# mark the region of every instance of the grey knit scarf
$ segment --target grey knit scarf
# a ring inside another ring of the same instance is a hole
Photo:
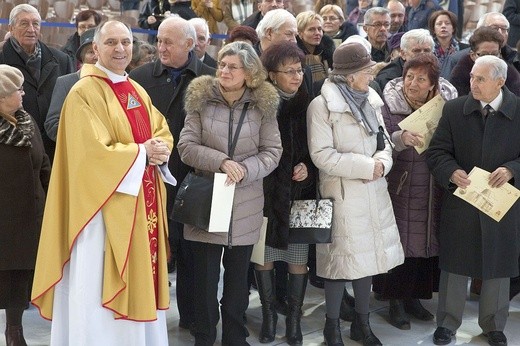
[[[351,110],[354,117],[358,123],[362,123],[366,129],[369,135],[375,135],[379,130],[379,124],[376,115],[376,111],[368,101],[369,92],[362,92],[354,90],[344,83],[336,83],[337,86]]]

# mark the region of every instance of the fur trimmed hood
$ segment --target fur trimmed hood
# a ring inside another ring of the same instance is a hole
[[[218,85],[218,78],[211,76],[202,76],[193,80],[187,88],[185,99],[185,109],[187,113],[196,112],[202,115],[207,103],[212,102],[226,102],[221,95]],[[250,102],[250,109],[257,108],[264,116],[271,117],[276,117],[277,112],[280,99],[277,91],[274,86],[267,82],[262,82],[260,86],[255,89],[247,88],[243,96],[238,102],[241,103]]]

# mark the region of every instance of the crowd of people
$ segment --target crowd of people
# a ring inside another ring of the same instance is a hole
[[[179,327],[190,331],[199,346],[216,343],[218,320],[222,321],[222,345],[248,345],[247,310],[252,282],[257,289],[263,310],[259,342],[272,343],[277,335],[278,314],[285,315],[285,341],[290,345],[305,345],[301,329],[302,309],[308,282],[323,289],[325,308],[323,335],[327,346],[344,345],[340,320],[351,321],[349,338],[364,345],[383,345],[370,325],[370,297],[389,302],[389,323],[400,330],[411,330],[412,319],[435,321],[434,345],[450,344],[462,322],[468,278],[472,278],[471,292],[480,296],[478,323],[491,346],[508,345],[504,331],[511,299],[520,291],[520,205],[517,201],[499,223],[456,196],[453,191],[471,186],[470,172],[475,166],[489,171],[488,189],[497,189],[508,183],[520,188],[520,78],[520,59],[509,34],[510,24],[504,13],[492,12],[481,17],[467,44],[460,41],[457,7],[442,8],[436,0],[316,1],[313,10],[304,10],[287,0],[195,0],[191,1],[151,0],[142,10],[138,25],[151,31],[148,43],[136,39],[127,25],[117,20],[103,20],[97,11],[83,10],[75,17],[76,31],[60,51],[40,40],[41,17],[33,5],[16,5],[9,15],[9,33],[0,50],[0,185],[2,190],[0,228],[0,308],[6,311],[6,343],[10,346],[25,346],[21,317],[30,300],[45,319],[52,320],[51,345],[168,345],[165,309],[169,309],[169,272],[175,271]],[[215,232],[174,221],[174,203],[180,184],[191,171],[203,176],[226,175],[226,185],[235,185],[228,232]],[[331,198],[334,207],[330,244],[291,243],[289,220],[293,200]],[[400,128],[400,123],[435,99],[443,102],[442,116],[424,153],[425,134]],[[228,26],[228,38],[215,57],[207,51],[220,21]],[[264,225],[266,232],[263,264],[250,264],[250,257]],[[431,297],[438,291],[438,311],[428,311],[420,302]],[[346,282],[353,287],[354,298],[346,292]],[[130,9],[136,1],[123,1]],[[217,295],[222,277],[222,297]]]

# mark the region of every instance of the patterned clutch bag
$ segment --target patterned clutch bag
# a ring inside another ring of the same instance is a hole
[[[317,199],[315,200],[296,200],[292,201],[289,223],[289,243],[309,244],[324,243],[331,243],[331,232],[333,212],[333,201],[330,199]]]

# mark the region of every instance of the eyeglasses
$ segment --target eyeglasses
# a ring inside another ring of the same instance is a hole
[[[218,62],[218,66],[219,70],[223,71],[226,67],[230,73],[232,73],[239,69],[243,69],[245,67],[241,66],[238,66],[233,64],[229,64],[224,62]]]
[[[274,72],[283,73],[292,77],[301,76],[305,73],[304,72],[303,69],[299,69],[293,70],[294,69],[290,69],[286,71],[276,71]]]
[[[389,29],[391,24],[389,22],[385,22],[383,23],[379,23],[367,24],[363,24],[367,26],[372,27],[379,29],[383,28],[388,29]]]
[[[475,55],[479,56],[477,57],[488,56],[493,56],[500,57],[500,51],[495,51],[497,52],[475,52]]]
[[[499,31],[506,32],[506,33],[510,31],[509,27],[505,26],[494,25],[490,25],[489,27],[497,31]]]
[[[87,30],[93,28],[97,27],[95,26],[97,25],[90,25],[80,24],[82,25],[78,25],[78,29],[83,30]]]
[[[322,16],[322,18],[324,22],[327,21],[335,21],[340,19],[339,17],[333,16]]]

